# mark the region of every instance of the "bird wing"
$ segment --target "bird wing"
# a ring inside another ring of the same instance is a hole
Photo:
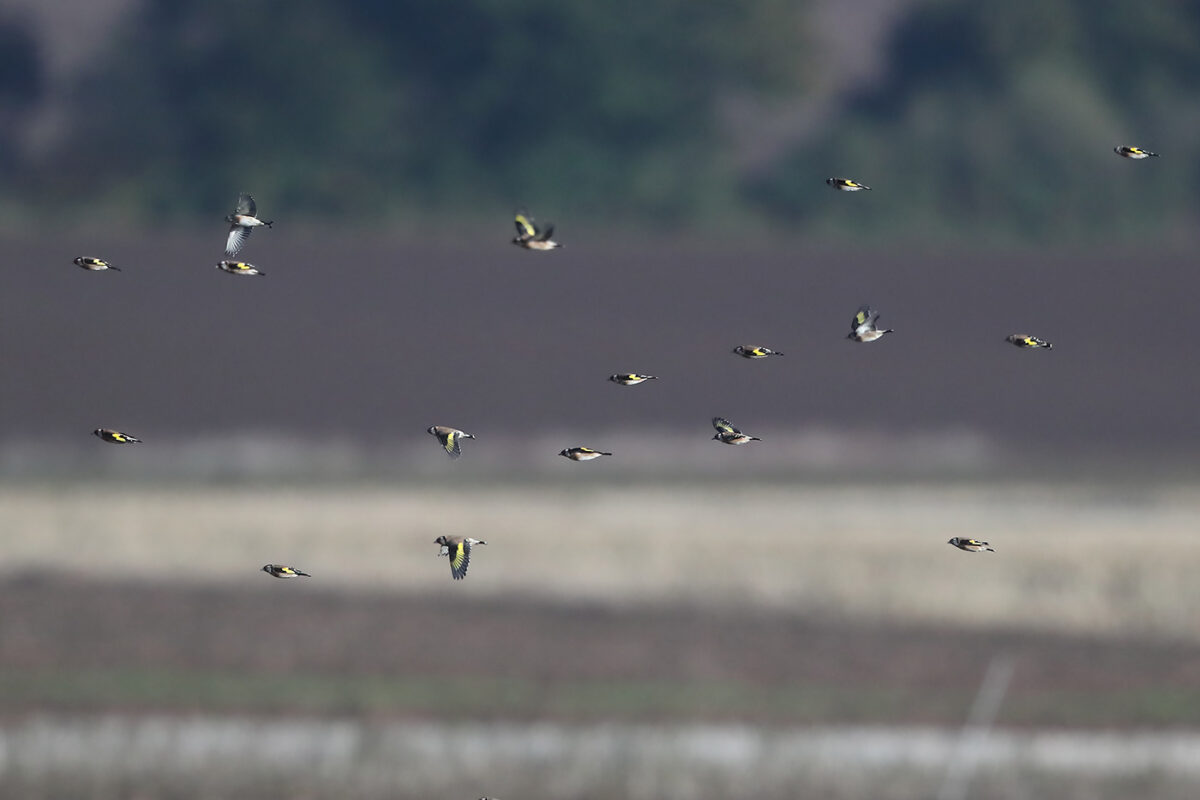
[[[720,433],[725,434],[735,434],[740,433],[729,421],[721,417],[714,417],[712,420],[713,427]]]
[[[256,204],[252,196],[248,193],[240,193],[235,213],[243,215],[256,216]]]
[[[872,321],[873,311],[869,305],[863,305],[857,311],[852,322],[852,330],[857,331],[865,326],[869,326]]]
[[[251,233],[251,229],[237,225],[231,225],[225,250],[225,256],[230,257],[237,255],[244,246]]]
[[[519,237],[532,239],[537,237],[537,230],[532,218],[528,216],[523,212],[517,212],[515,216],[515,224],[517,231]]]
[[[548,224],[544,230],[536,237],[538,241],[549,241],[553,235],[554,229],[554,224]]]
[[[469,565],[471,550],[471,545],[465,540],[450,546],[450,565],[453,579],[460,580],[465,576]]]
[[[447,433],[443,441],[443,445],[449,456],[453,459],[458,458],[461,454],[461,448],[460,444],[462,435],[461,432],[455,430]]]

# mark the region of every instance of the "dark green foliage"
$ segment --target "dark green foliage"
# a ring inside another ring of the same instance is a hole
[[[983,234],[1040,240],[1119,235],[1139,236],[1196,212],[1200,146],[1194,142],[1200,96],[1200,10],[1192,3],[1133,4],[1116,0],[990,0],[968,3],[935,1],[919,4],[895,29],[887,49],[887,75],[879,84],[847,100],[842,113],[816,138],[747,183],[749,195],[770,213],[788,220],[800,216],[821,230],[962,237]],[[811,189],[813,182],[834,173],[854,176],[876,187],[873,205],[852,210]],[[1160,161],[1132,163],[1113,156],[1113,146],[1132,143],[1164,153]],[[900,197],[885,203],[883,192]]]
[[[425,210],[478,209],[488,204],[543,203],[669,219],[687,216],[709,185],[734,183],[724,171],[715,104],[724,91],[766,92],[796,87],[803,53],[796,3],[770,0],[746,9],[738,0],[631,2],[581,4],[528,0],[447,0],[442,3],[200,0],[149,0],[79,93],[86,109],[69,150],[78,170],[100,168],[96,187],[129,206],[185,213],[222,211],[238,189],[250,188],[277,208],[317,212],[373,213],[420,207]]]
[[[12,17],[0,17],[0,175],[10,180],[18,162],[18,155],[29,112],[42,97],[45,81],[39,51],[27,25]]]

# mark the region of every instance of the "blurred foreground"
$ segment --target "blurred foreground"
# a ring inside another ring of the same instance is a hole
[[[985,667],[999,652],[1012,655],[1017,672],[971,796],[1195,797],[1200,639],[1194,624],[1200,495],[1190,481],[1124,475],[1078,481],[988,478],[799,481],[780,474],[738,483],[700,476],[676,483],[573,470],[523,481],[459,480],[449,489],[438,473],[411,474],[396,486],[307,483],[8,483],[0,496],[0,792],[11,797],[257,798],[264,783],[292,797],[409,797],[642,798],[793,797],[800,791],[831,797],[932,797]],[[466,531],[483,539],[465,581],[453,583],[432,539]],[[266,562],[292,563],[314,574],[311,580],[275,581],[256,570]],[[954,535],[989,539],[997,554],[967,555],[945,544]]]
[[[479,725],[323,723],[232,719],[105,716],[97,719],[37,718],[1,726],[0,792],[27,798],[60,797],[262,798],[265,794],[295,798],[335,797],[368,800],[494,795],[541,800],[554,798],[660,800],[754,797],[771,800],[813,795],[836,800],[855,798],[929,798],[935,794],[956,734],[925,728],[815,728],[767,731],[735,725],[687,727],[610,725],[586,728],[557,725]],[[1193,798],[1200,789],[1200,738],[1194,734],[1102,734],[1001,732],[995,735],[971,796],[977,798],[1052,797],[1064,800],[1151,797],[1167,800]]]

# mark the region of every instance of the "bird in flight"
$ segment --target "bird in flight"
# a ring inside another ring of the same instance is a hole
[[[713,417],[712,422],[713,426],[717,432],[712,439],[731,445],[740,445],[748,443],[752,441],[761,441],[758,437],[750,436],[743,433],[732,425],[728,420],[722,417]]]
[[[871,187],[848,178],[832,177],[825,180],[826,184],[837,190],[847,192],[854,192],[866,190],[870,191]]]
[[[578,447],[567,448],[560,451],[559,455],[575,461],[588,461],[596,459],[602,456],[611,456],[613,453],[600,451],[584,446],[576,446]]]
[[[892,329],[879,329],[877,325],[880,315],[868,305],[863,305],[858,310],[852,320],[852,328],[847,338],[860,342],[872,342],[893,331]]]
[[[268,564],[261,568],[262,571],[277,578],[284,579],[301,576],[306,577],[312,577],[309,574],[291,566]]]
[[[540,228],[531,216],[522,211],[518,211],[515,215],[516,236],[512,239],[512,243],[525,249],[542,251],[546,251],[562,247],[559,243],[552,240],[554,225],[549,223],[545,228]]]
[[[969,538],[954,537],[947,541],[948,543],[962,550],[969,552],[995,552],[988,542]]]
[[[94,435],[109,443],[120,444],[142,443],[142,440],[132,436],[115,430],[103,428],[99,428],[93,431]]]
[[[73,259],[74,264],[88,271],[104,271],[108,270],[121,271],[121,269],[113,265],[106,260],[94,257],[81,257]]]
[[[657,376],[634,373],[626,373],[624,374],[615,374],[610,376],[607,380],[626,386],[631,386],[639,384],[649,380],[656,380]]]
[[[1011,334],[1005,340],[1021,348],[1034,348],[1053,349],[1053,344],[1035,336],[1024,334]]]
[[[454,580],[460,580],[465,577],[470,561],[472,549],[475,545],[486,545],[486,541],[475,539],[471,537],[449,537],[441,535],[433,542],[442,546],[438,556],[448,556],[450,560],[451,573]]]
[[[1158,153],[1153,152],[1134,146],[1126,146],[1124,145],[1113,148],[1115,153],[1125,158],[1135,160],[1140,160],[1152,157],[1159,157]]]
[[[235,256],[244,246],[254,228],[264,226],[269,228],[273,226],[273,221],[265,221],[258,218],[256,204],[252,196],[248,193],[240,193],[236,209],[224,219],[231,224],[224,253],[227,258]]]
[[[460,444],[462,439],[475,439],[475,436],[458,429],[445,426],[435,426],[428,427],[427,433],[435,436],[452,459],[457,459],[462,453]]]

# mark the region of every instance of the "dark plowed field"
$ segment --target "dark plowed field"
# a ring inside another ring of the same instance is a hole
[[[250,590],[114,583],[41,575],[0,582],[0,709],[9,714],[48,708],[60,710],[140,709],[480,718],[747,720],[776,723],[835,722],[956,722],[962,719],[988,661],[999,652],[1016,656],[1016,677],[1000,719],[1008,725],[1187,725],[1200,718],[1200,646],[1132,641],[1105,641],[1018,632],[994,633],[915,627],[873,627],[760,611],[744,615],[679,607],[608,608],[520,600],[431,602],[414,596],[325,593],[313,585],[270,581]]]

